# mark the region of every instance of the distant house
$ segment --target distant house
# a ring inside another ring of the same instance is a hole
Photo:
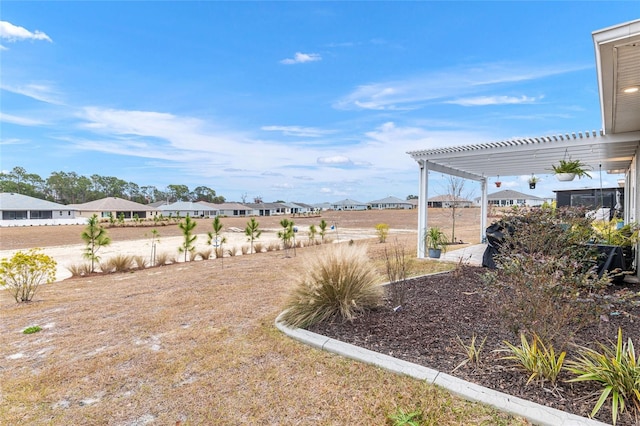
[[[136,217],[140,219],[151,218],[159,214],[159,209],[146,205],[116,197],[108,197],[102,199],[91,201],[86,203],[69,205],[77,210],[79,216],[88,218],[95,214],[99,217],[103,218],[107,218],[111,217],[115,218],[122,217],[125,219],[132,219]]]
[[[367,203],[363,203],[350,199],[347,199],[332,203],[331,206],[333,210],[342,211],[349,211],[353,210],[358,211],[362,210],[366,210],[370,207]]]
[[[314,208],[310,205],[304,203],[298,202],[290,202],[286,203],[283,203],[288,210],[288,213],[293,214],[302,214],[309,213],[314,211]]]
[[[461,197],[457,197],[450,194],[445,194],[431,197],[427,200],[428,204],[428,207],[439,208],[452,208],[450,207],[467,208],[473,206],[473,201]]]
[[[378,200],[371,201],[368,203],[371,207],[371,209],[412,209],[413,205],[407,200],[403,200],[396,197],[391,196]]]
[[[488,205],[503,207],[514,206],[527,206],[531,207],[540,206],[546,201],[546,199],[512,190],[503,190],[487,195]]]
[[[246,206],[253,210],[252,215],[261,216],[267,216],[284,215],[286,212],[286,208],[283,204],[279,203],[247,203]]]
[[[312,205],[313,209],[318,212],[330,210],[332,209],[332,207],[331,203],[325,202],[323,203],[317,203]]]
[[[86,220],[76,217],[76,210],[72,207],[16,193],[0,193],[0,211],[2,215],[0,222],[0,226],[30,226],[70,224],[78,224],[85,223]]]
[[[253,210],[243,204],[230,202],[217,204],[203,201],[199,203],[210,207],[213,209],[217,210],[217,215],[221,216],[232,217],[246,217],[252,215]]]
[[[163,216],[180,217],[186,217],[187,215],[193,218],[199,217],[206,218],[217,216],[218,209],[202,203],[179,201],[174,203],[166,205],[162,205],[158,207]]]

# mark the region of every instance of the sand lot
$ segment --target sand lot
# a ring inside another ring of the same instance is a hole
[[[294,221],[297,228],[296,239],[304,244],[308,243],[308,230],[311,223],[317,226],[323,218],[333,229],[327,232],[327,238],[335,242],[376,238],[375,224],[386,223],[390,228],[390,238],[401,238],[411,244],[411,240],[417,238],[417,210],[374,210],[369,211],[335,212],[324,212],[321,217],[285,217]],[[58,262],[57,281],[72,276],[67,267],[84,263],[83,252],[85,245],[80,236],[85,226],[80,225],[67,226],[23,227],[0,228],[0,258],[11,257],[17,250],[38,247]],[[181,232],[176,223],[165,226],[135,227],[109,227],[108,232],[113,244],[102,248],[97,252],[101,259],[105,260],[118,254],[133,255],[141,255],[150,259],[152,243],[151,237],[153,228],[159,233],[159,241],[156,247],[158,253],[165,252],[184,259],[177,253],[183,239]],[[469,243],[479,243],[479,208],[458,209],[456,221],[456,238]],[[225,249],[233,249],[240,255],[243,246],[250,246],[243,231],[249,218],[222,218],[223,228],[222,234],[227,240]],[[286,216],[256,217],[263,232],[257,242],[265,246],[279,241],[276,233],[282,229],[278,223]],[[440,226],[449,232],[451,228],[451,211],[447,209],[429,209],[429,226]],[[197,225],[193,233],[197,235],[196,251],[207,249],[207,232],[212,231],[212,219],[197,219]]]

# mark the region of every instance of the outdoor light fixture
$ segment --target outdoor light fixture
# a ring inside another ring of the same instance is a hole
[[[639,86],[630,86],[630,87],[623,89],[623,92],[628,94],[633,93],[639,92],[640,88]]]

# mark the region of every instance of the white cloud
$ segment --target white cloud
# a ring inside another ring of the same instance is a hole
[[[317,162],[318,164],[329,165],[347,165],[352,164],[352,162],[348,157],[339,155],[333,155],[335,156],[321,157],[317,158]]]
[[[306,53],[296,52],[293,58],[287,58],[280,61],[280,63],[285,64],[296,64],[300,63],[313,62],[322,60],[321,55],[316,53]]]
[[[10,138],[8,139],[0,139],[0,145],[21,145],[26,144],[29,142],[27,141],[16,138]]]
[[[0,21],[0,39],[4,39],[10,42],[13,42],[21,40],[43,40],[47,41],[52,42],[51,38],[43,32],[36,30],[32,32],[22,27],[14,25],[9,22],[5,21]]]
[[[14,115],[0,112],[0,122],[2,122],[24,126],[40,126],[46,124],[43,121]]]
[[[424,103],[453,99],[488,90],[491,85],[500,85],[544,78],[549,76],[574,72],[587,68],[578,66],[539,67],[497,63],[499,64],[481,64],[476,66],[445,70],[399,80],[376,82],[358,86],[353,91],[334,103],[333,108],[340,109],[403,110],[420,108]]]
[[[478,106],[499,105],[528,104],[534,103],[543,97],[529,97],[524,95],[519,97],[507,96],[483,96],[466,98],[462,98],[444,102],[446,103],[464,106]]]
[[[42,102],[59,105],[62,104],[60,93],[51,85],[46,83],[29,83],[31,84],[19,85],[12,85],[4,84],[0,85],[0,89],[13,93],[25,96]]]
[[[270,126],[264,126],[260,129],[266,131],[270,131],[283,132],[281,133],[288,136],[307,137],[320,137],[329,134],[334,133],[334,131],[315,128],[311,127],[291,126],[277,126],[274,125]]]

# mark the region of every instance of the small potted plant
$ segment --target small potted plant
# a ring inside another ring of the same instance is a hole
[[[536,185],[539,180],[539,178],[533,175],[528,180],[530,190],[531,189],[535,189],[536,187]]]
[[[496,187],[499,187],[497,188],[501,187],[501,183],[499,175],[498,175],[497,179],[495,183]]]
[[[591,176],[587,170],[590,170],[589,166],[583,163],[579,160],[566,160],[562,159],[564,160],[560,160],[558,165],[552,165],[553,172],[556,176],[559,181],[571,181],[577,176],[579,179],[585,176],[591,178]]]
[[[449,242],[447,237],[442,230],[438,227],[430,227],[425,236],[425,242],[429,253],[429,257],[434,258],[439,258],[442,252],[445,251],[446,253],[446,246]]]

